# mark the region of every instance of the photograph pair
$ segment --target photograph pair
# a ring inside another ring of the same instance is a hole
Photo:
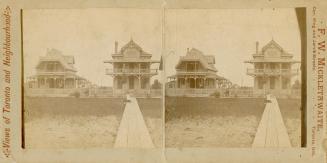
[[[303,131],[303,109],[304,79],[302,71],[305,66],[303,57],[306,53],[305,34],[302,27],[307,25],[305,21],[306,8],[214,9],[145,9],[111,8],[88,8],[86,9],[30,9],[22,10],[23,62],[23,136],[23,147],[29,149],[109,148],[270,148],[299,148],[305,145],[305,137]]]

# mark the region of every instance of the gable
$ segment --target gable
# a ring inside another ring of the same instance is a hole
[[[130,59],[133,58],[137,59],[140,58],[151,58],[152,55],[143,51],[143,49],[137,44],[132,40],[131,40],[121,48],[119,53],[118,53],[121,57]]]
[[[139,58],[141,53],[139,49],[132,47],[133,48],[128,48],[123,51],[123,57],[126,58]]]
[[[273,39],[272,41],[271,41],[266,45],[262,48],[262,54],[263,54],[265,58],[277,58],[281,57],[281,56],[283,52],[283,50],[281,46],[277,44]]]

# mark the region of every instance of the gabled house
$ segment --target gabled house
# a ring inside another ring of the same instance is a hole
[[[32,91],[38,93],[34,95],[40,95],[45,94],[43,95],[57,94],[60,96],[64,96],[72,93],[73,89],[80,88],[87,88],[90,84],[90,82],[76,74],[77,71],[74,66],[75,61],[73,56],[63,55],[59,50],[53,49],[49,49],[45,56],[41,56],[36,66],[36,73],[34,76],[28,77],[25,85],[29,92],[26,92],[30,95],[33,95]]]
[[[251,60],[245,61],[245,63],[249,63],[253,65],[254,68],[247,69],[247,74],[254,78],[254,94],[263,94],[272,93],[276,95],[281,94],[291,94],[291,80],[293,76],[299,75],[299,69],[293,69],[291,65],[299,63],[301,62],[293,59],[293,55],[285,51],[278,43],[273,40],[272,39],[269,43],[262,47],[262,48],[259,52],[259,42],[256,43],[256,53],[253,54],[253,59]]]
[[[170,81],[174,81],[174,86],[172,86],[172,83],[170,82],[169,87],[173,87],[175,88],[175,92],[179,91],[179,95],[183,94],[187,95],[194,94],[204,95],[208,95],[214,92],[218,86],[218,85],[223,87],[229,85],[226,79],[217,75],[217,70],[214,65],[215,65],[215,57],[211,55],[205,55],[198,49],[193,48],[190,50],[188,49],[185,56],[181,56],[175,68],[176,70],[176,74],[168,77]]]
[[[141,95],[145,95],[150,93],[151,77],[158,74],[158,69],[154,68],[151,68],[152,64],[157,63],[161,61],[151,60],[152,54],[146,52],[137,44],[131,39],[130,41],[119,50],[118,49],[118,42],[115,42],[115,50],[112,55],[112,60],[103,61],[105,63],[109,63],[112,65],[112,69],[106,69],[106,74],[112,76],[113,80],[113,89],[114,95],[123,95],[127,93],[127,92],[136,94]]]

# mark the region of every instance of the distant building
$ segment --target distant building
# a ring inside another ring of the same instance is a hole
[[[80,76],[76,75],[77,70],[74,67],[75,61],[73,56],[64,55],[59,51],[55,49],[51,49],[47,51],[46,56],[41,56],[36,66],[36,73],[34,76],[28,77],[25,86],[27,90],[26,94],[33,96],[66,96],[71,93],[78,88],[86,88],[90,86],[90,82]]]
[[[254,65],[254,68],[247,69],[247,74],[254,78],[254,87],[253,94],[262,95],[269,93],[276,95],[287,95],[291,94],[291,80],[293,76],[299,75],[299,69],[293,69],[292,66],[293,64],[300,63],[300,61],[295,61],[292,54],[288,53],[278,44],[272,39],[267,45],[263,46],[260,52],[259,49],[259,42],[256,43],[256,52],[253,56],[253,60],[245,61],[245,63],[250,63]]]
[[[173,92],[177,95],[206,96],[214,92],[218,88],[228,88],[233,84],[226,79],[217,75],[217,70],[214,65],[215,65],[215,57],[211,55],[205,55],[200,51],[194,48],[190,50],[188,49],[185,56],[181,56],[179,61],[175,68],[176,68],[176,74],[167,78],[170,80],[167,84],[168,88],[175,88],[168,90],[167,94],[175,94],[171,92]]]
[[[118,51],[118,42],[115,42],[115,50],[113,55],[112,53],[112,59],[104,62],[112,64],[113,69],[106,69],[106,74],[112,76],[113,80],[113,91],[114,95],[123,95],[128,92],[137,95],[142,95],[151,94],[150,89],[151,85],[150,81],[151,77],[158,74],[158,69],[152,69],[151,65],[155,63],[160,63],[160,61],[152,60],[152,54],[146,52],[137,44],[131,39],[131,40]]]

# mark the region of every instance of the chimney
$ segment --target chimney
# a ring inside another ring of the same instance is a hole
[[[258,54],[259,48],[259,43],[260,42],[256,41],[256,54]]]
[[[119,42],[115,41],[115,54],[119,53],[118,52],[118,43]]]

